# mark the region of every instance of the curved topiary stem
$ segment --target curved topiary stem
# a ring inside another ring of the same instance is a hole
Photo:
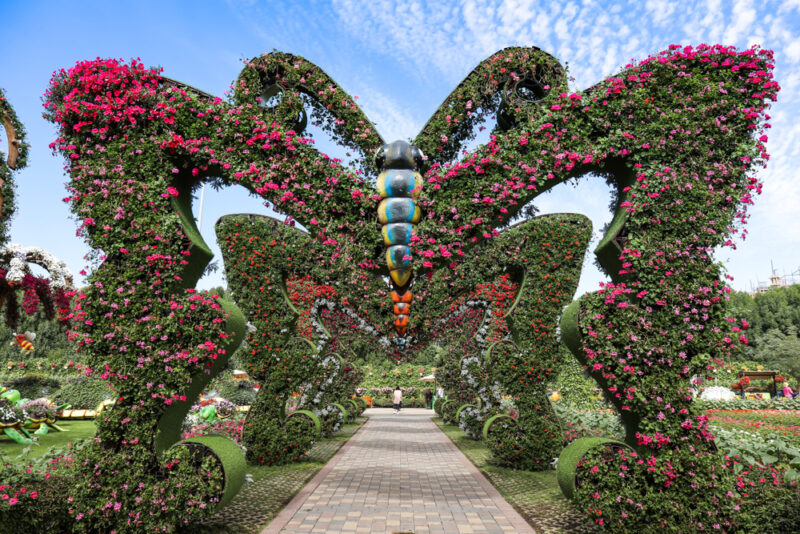
[[[322,432],[322,424],[318,416],[312,412],[308,410],[298,410],[291,413],[286,419],[287,421],[291,418],[300,415],[306,416],[311,420],[314,425],[315,429],[315,440],[320,439]]]
[[[232,334],[224,345],[225,355],[217,359],[207,372],[201,371],[192,375],[192,381],[186,393],[186,400],[173,403],[164,413],[158,422],[158,429],[155,440],[155,450],[157,454],[161,454],[174,444],[180,440],[181,426],[193,403],[210,382],[225,366],[236,348],[240,344],[245,332],[245,319],[242,313],[235,305],[228,301],[221,299],[217,301],[228,316],[225,322],[226,329]]]
[[[600,437],[589,437],[576,439],[562,451],[558,459],[557,468],[557,479],[560,488],[565,497],[571,500],[575,498],[576,482],[576,473],[581,459],[591,450],[598,447],[611,444],[626,448],[631,448],[626,444],[616,440]]]
[[[341,412],[345,421],[348,419],[349,414],[347,410],[342,404],[338,403],[331,403],[331,405],[336,406]]]
[[[217,435],[206,435],[181,441],[177,446],[182,446],[188,443],[194,443],[203,446],[216,456],[222,465],[224,476],[224,485],[223,494],[217,506],[217,510],[227,505],[239,491],[245,480],[246,463],[240,446],[230,439]]]
[[[500,419],[506,418],[514,420],[510,415],[506,414],[496,414],[487,419],[487,420],[484,424],[482,432],[484,440],[488,439],[491,428],[494,423]]]

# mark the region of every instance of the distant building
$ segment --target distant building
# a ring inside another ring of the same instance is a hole
[[[773,288],[780,287],[786,287],[800,283],[800,269],[790,274],[779,275],[774,268],[771,268],[772,274],[769,278],[769,282],[757,281],[757,285],[754,287],[751,281],[751,291],[749,292],[750,296],[754,296],[756,294],[761,294],[766,292]]]

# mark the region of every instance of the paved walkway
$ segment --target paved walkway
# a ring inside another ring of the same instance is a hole
[[[378,533],[429,534],[479,533],[533,533],[532,529],[430,419],[434,412],[422,409],[404,409],[400,415],[393,415],[391,409],[374,408],[364,412],[370,419],[261,533],[339,533],[362,534]]]

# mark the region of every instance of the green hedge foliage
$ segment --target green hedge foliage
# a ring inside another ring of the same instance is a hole
[[[70,404],[72,409],[81,409],[92,410],[96,409],[103,400],[117,398],[114,391],[109,387],[105,381],[94,379],[79,379],[70,381],[61,388],[56,394],[51,397],[56,405]]]
[[[221,383],[218,389],[219,396],[239,406],[248,406],[252,405],[256,397],[256,393],[253,387],[256,383],[249,380],[230,380]]]

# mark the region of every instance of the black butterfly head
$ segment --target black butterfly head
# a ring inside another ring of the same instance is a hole
[[[424,157],[421,150],[405,141],[398,140],[384,145],[377,150],[375,156],[375,164],[378,170],[389,169],[405,169],[420,170]]]

